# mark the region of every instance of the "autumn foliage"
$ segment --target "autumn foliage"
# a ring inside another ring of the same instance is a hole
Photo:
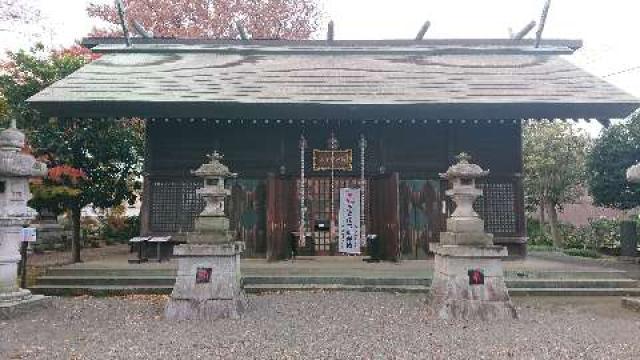
[[[50,168],[48,172],[48,179],[54,182],[62,184],[68,182],[74,185],[78,184],[82,180],[86,180],[87,177],[83,170],[79,169],[66,165],[61,165]]]
[[[307,39],[319,28],[320,10],[315,0],[193,0],[124,0],[130,29],[134,28],[132,22],[136,19],[147,31],[152,31],[155,37],[184,38],[237,38],[239,34],[235,24],[239,20],[253,39],[289,39],[294,40]],[[116,35],[123,36],[118,26],[119,18],[115,6],[91,3],[88,8],[89,15],[115,25],[110,29],[94,29],[94,36]]]

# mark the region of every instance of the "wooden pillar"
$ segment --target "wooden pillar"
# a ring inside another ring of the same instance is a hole
[[[522,122],[518,122],[517,126],[517,142],[516,151],[518,152],[517,161],[517,172],[514,180],[515,188],[514,187],[516,205],[515,205],[517,218],[517,232],[518,236],[523,238],[526,237],[525,201],[524,198],[523,173],[524,169],[523,164],[523,143],[522,139],[523,135],[523,129]],[[525,244],[524,254],[526,254],[526,246]]]
[[[151,149],[150,142],[151,136],[149,136],[151,123],[149,121],[145,121],[144,136],[143,183],[141,198],[140,221],[140,229],[141,235],[145,236],[151,232],[151,222],[150,211],[152,191],[151,182],[152,178],[150,174],[150,165]]]

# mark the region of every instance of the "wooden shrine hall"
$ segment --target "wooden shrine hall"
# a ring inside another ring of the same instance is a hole
[[[245,256],[285,258],[290,237],[297,239],[298,254],[338,255],[336,230],[341,189],[359,189],[361,234],[377,234],[386,259],[424,258],[444,227],[452,205],[444,196],[446,185],[439,177],[462,151],[468,153],[475,162],[492,173],[481,185],[485,194],[475,205],[489,232],[516,257],[526,256],[526,229],[522,180],[522,128],[527,122],[548,119],[592,119],[607,124],[610,119],[624,118],[638,106],[638,100],[564,59],[582,46],[579,40],[543,40],[538,48],[529,40],[322,41],[134,39],[130,48],[119,39],[89,38],[83,43],[103,56],[28,100],[45,116],[62,119],[89,118],[99,121],[112,121],[130,116],[146,119],[146,148],[142,219],[144,234],[180,236],[193,228],[193,220],[203,207],[195,191],[202,184],[191,174],[214,150],[224,154],[224,162],[240,176],[231,183],[232,194],[228,212],[237,238],[247,244]]]

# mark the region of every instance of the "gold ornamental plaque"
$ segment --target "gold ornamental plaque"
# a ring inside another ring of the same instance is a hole
[[[352,171],[353,166],[352,161],[352,149],[342,150],[323,150],[313,149],[313,171],[325,171],[332,170],[332,162],[334,171]]]

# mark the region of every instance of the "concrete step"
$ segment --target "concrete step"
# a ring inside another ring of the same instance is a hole
[[[631,279],[506,279],[506,284],[509,289],[526,288],[606,288],[631,288],[638,287],[638,281]]]
[[[424,278],[346,277],[324,276],[245,276],[243,280],[245,285],[305,284],[321,285],[326,284],[373,286],[411,286],[415,285],[426,286],[430,285],[432,279]],[[38,285],[155,285],[173,285],[175,281],[175,275],[156,275],[131,274],[127,275],[102,275],[98,276],[90,275],[45,275],[38,278]],[[507,287],[514,288],[627,288],[639,286],[638,281],[630,279],[520,279],[506,278]]]
[[[612,269],[602,269],[604,270],[592,271],[541,271],[535,270],[531,271],[509,270],[505,271],[505,278],[510,279],[616,279],[627,278],[628,276],[625,271]]]
[[[360,285],[326,284],[254,284],[245,286],[245,292],[250,293],[264,293],[298,291],[351,291],[405,293],[429,293],[429,287],[420,285]],[[34,293],[39,294],[62,296],[92,295],[97,296],[111,296],[133,294],[170,294],[173,286],[118,285],[38,285],[31,288]],[[640,296],[640,288],[510,288],[509,293],[513,296]]]
[[[175,276],[149,275],[125,276],[117,275],[119,276],[87,276],[83,275],[79,276],[74,275],[74,276],[65,275],[61,276],[56,275],[54,276],[46,275],[38,278],[37,283],[39,285],[94,285],[98,286],[105,285],[139,285],[152,286],[156,285],[173,286],[175,283]]]
[[[428,278],[417,278],[405,277],[401,278],[395,277],[363,277],[341,276],[244,276],[243,281],[245,285],[264,285],[294,284],[329,285],[335,284],[338,285],[377,286],[429,286],[432,280]]]
[[[37,285],[29,288],[33,293],[54,296],[78,296],[82,295],[103,296],[114,296],[136,294],[170,294],[173,289],[173,285],[169,286],[161,286],[155,285],[151,286],[137,285],[126,286],[116,285],[93,285],[89,286],[83,285]]]
[[[410,293],[429,293],[429,287],[421,285],[359,285],[337,284],[254,284],[252,285],[245,285],[244,288],[247,293],[265,293],[287,291],[349,291],[372,292]]]
[[[46,271],[46,275],[55,276],[136,276],[140,275],[151,276],[170,276],[175,277],[176,272],[175,268],[167,267],[151,267],[147,264],[141,265],[130,265],[130,267],[122,268],[73,267],[51,268]],[[610,269],[605,270],[591,271],[567,271],[509,270],[505,271],[505,277],[511,279],[612,279],[627,278],[626,272],[620,270]],[[249,276],[261,277],[264,275],[258,274],[249,274]],[[279,276],[297,276],[284,274]]]
[[[509,290],[509,294],[512,296],[636,296],[640,295],[640,288],[514,288]]]
[[[98,268],[51,268],[47,269],[45,275],[48,276],[115,276],[166,276],[175,278],[177,270],[173,269],[155,268],[133,267],[131,268],[112,269]]]

